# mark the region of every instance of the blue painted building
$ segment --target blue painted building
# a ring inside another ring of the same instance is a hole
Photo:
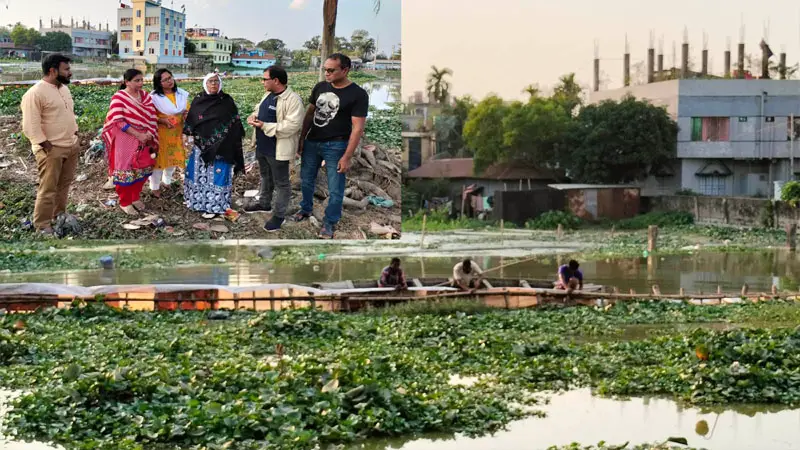
[[[800,172],[800,164],[796,160],[800,155],[800,80],[740,79],[680,79],[591,93],[590,104],[609,99],[618,100],[629,94],[657,105],[664,106],[679,126],[676,162],[672,167],[662,168],[660,176],[643,181],[642,195],[670,194],[680,189],[686,189],[706,195],[727,196],[772,197],[776,182],[794,180]],[[793,128],[790,119],[793,115],[795,124]],[[791,137],[794,129],[794,143]]]
[[[277,58],[276,56],[260,49],[254,49],[235,53],[232,58],[231,62],[233,66],[253,69],[265,69],[276,64]]]

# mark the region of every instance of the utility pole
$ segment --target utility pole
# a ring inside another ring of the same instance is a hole
[[[794,113],[790,117],[791,124],[790,122],[790,173],[787,181],[793,181],[795,177],[794,152],[795,128]]]

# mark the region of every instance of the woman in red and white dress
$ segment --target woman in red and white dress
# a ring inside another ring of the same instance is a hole
[[[107,151],[109,174],[119,196],[120,207],[127,214],[135,216],[146,209],[140,197],[144,184],[152,173],[155,160],[154,156],[158,150],[157,113],[150,94],[142,89],[144,81],[142,72],[135,69],[128,69],[124,74],[120,90],[114,94],[111,100],[102,135]]]

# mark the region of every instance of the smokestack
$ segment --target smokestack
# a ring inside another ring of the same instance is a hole
[[[593,87],[595,92],[599,91],[600,75],[600,62],[599,58],[595,57],[594,62],[594,80]]]
[[[706,49],[702,50],[702,64],[701,73],[703,77],[704,77],[708,75],[708,51],[709,50]]]
[[[787,72],[786,61],[786,53],[781,51],[780,56],[779,69],[780,77],[781,81],[786,79]]]
[[[647,83],[654,83],[654,62],[655,64],[654,58],[655,54],[654,43],[654,36],[651,30],[650,38],[650,42],[648,50],[647,69]]]
[[[593,88],[595,92],[599,91],[600,79],[600,69],[599,46],[599,42],[595,39],[594,46],[594,65],[593,84]]]
[[[731,77],[731,40],[728,36],[726,44],[726,50],[724,53],[724,75],[727,79]]]
[[[626,34],[625,41],[625,50],[623,62],[623,68],[624,86],[630,86],[630,55],[628,42]]]
[[[664,60],[663,39],[663,35],[659,40],[659,47],[657,61],[657,73],[659,74],[659,78],[663,77],[664,64]]]
[[[738,44],[738,69],[737,78],[744,79],[744,74],[745,46],[746,45],[742,42]]]
[[[769,70],[769,60],[774,54],[764,39],[762,39],[760,45],[762,52],[761,73],[762,71],[761,78],[766,79],[770,79]]]
[[[688,30],[685,26],[684,32],[684,36],[682,45],[681,64],[681,78],[687,78],[689,70],[689,51],[688,34]]]

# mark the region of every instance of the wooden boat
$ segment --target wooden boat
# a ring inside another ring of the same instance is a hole
[[[10,311],[29,312],[45,307],[70,308],[75,300],[90,302],[104,302],[110,306],[152,311],[177,310],[245,309],[259,311],[274,311],[306,307],[313,307],[328,311],[352,311],[407,302],[467,299],[492,307],[506,309],[520,309],[555,303],[597,306],[604,306],[618,301],[652,299],[680,302],[687,301],[703,305],[715,305],[735,303],[748,300],[761,301],[775,298],[798,299],[797,294],[778,294],[774,289],[771,295],[764,293],[718,294],[676,295],[622,294],[600,285],[586,284],[583,290],[567,294],[565,290],[553,289],[553,281],[488,278],[475,292],[465,292],[449,286],[447,278],[416,278],[409,281],[409,289],[378,288],[376,280],[355,280],[313,283],[309,286],[290,284],[271,284],[252,286],[203,285],[120,285],[85,287],[43,283],[0,284],[0,308]]]

